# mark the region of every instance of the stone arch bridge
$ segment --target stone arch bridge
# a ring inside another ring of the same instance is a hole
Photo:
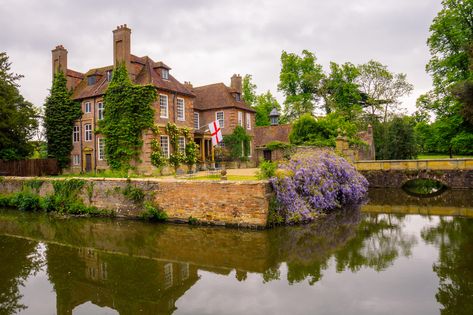
[[[358,171],[364,175],[370,184],[370,187],[389,188],[400,188],[408,181],[416,179],[430,179],[438,181],[450,188],[455,189],[464,189],[473,188],[473,159],[439,159],[435,160],[390,160],[368,161],[357,161],[354,164]]]

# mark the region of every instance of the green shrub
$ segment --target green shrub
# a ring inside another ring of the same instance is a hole
[[[267,161],[262,161],[260,164],[260,170],[257,175],[259,179],[267,179],[273,177],[277,168],[277,164],[275,162]]]
[[[150,203],[145,203],[144,208],[145,209],[141,216],[143,219],[151,221],[161,221],[159,222],[166,221],[168,218],[168,214],[157,205]]]
[[[191,216],[188,219],[188,223],[191,225],[197,225],[201,222],[198,219]]]
[[[132,201],[136,204],[142,204],[144,200],[145,196],[144,192],[142,189],[135,186],[131,185],[131,181],[128,180],[127,185],[123,190],[123,194],[128,200]]]
[[[24,211],[38,211],[42,209],[40,196],[38,194],[34,193],[30,190],[26,190],[15,194],[10,200],[10,205],[13,206],[17,207],[19,210]]]

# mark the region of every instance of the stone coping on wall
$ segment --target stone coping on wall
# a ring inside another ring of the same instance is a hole
[[[90,183],[95,183],[87,188],[83,188],[79,196],[86,205],[94,206],[100,209],[113,210],[117,216],[135,218],[143,214],[144,208],[142,204],[136,204],[126,198],[123,193],[126,186],[130,184],[144,192],[147,200],[152,202],[166,212],[170,220],[176,222],[186,222],[192,219],[203,223],[217,225],[249,227],[266,227],[267,223],[271,191],[268,180],[244,180],[240,181],[228,180],[198,180],[147,178],[96,178],[68,177],[4,177],[0,182],[0,194],[6,194],[21,190],[24,182],[32,180],[39,180],[43,181],[39,194],[43,196],[54,192],[51,182],[61,180],[78,179]]]
[[[443,159],[421,160],[373,160],[375,161],[366,160],[356,161],[354,164],[357,170],[361,171],[380,170],[473,170],[473,159],[462,159]]]

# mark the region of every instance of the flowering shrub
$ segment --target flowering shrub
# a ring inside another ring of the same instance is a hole
[[[354,167],[344,159],[329,150],[321,150],[316,152],[295,154],[287,163],[280,165],[275,177],[269,179],[276,194],[276,207],[272,210],[286,223],[309,222],[322,212],[326,212],[347,205],[356,204],[362,202],[367,191],[368,183],[366,179],[356,171]]]

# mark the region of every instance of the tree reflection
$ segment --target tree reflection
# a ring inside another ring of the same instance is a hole
[[[429,228],[423,230],[421,235],[424,240],[439,247],[439,257],[438,262],[433,265],[433,269],[438,275],[440,284],[436,296],[437,301],[442,305],[441,314],[453,314],[458,315],[467,314],[471,314],[473,307],[473,220],[462,218],[441,218],[437,226]]]
[[[285,235],[281,235],[279,240],[284,246],[284,258],[288,267],[288,282],[292,284],[308,279],[308,283],[312,285],[321,279],[323,270],[327,270],[331,256],[335,257],[337,273],[348,269],[355,272],[364,267],[372,268],[379,272],[391,266],[398,257],[411,255],[411,250],[417,241],[414,235],[408,234],[403,231],[403,216],[395,215],[372,215],[366,214],[362,217],[358,211],[347,211],[327,216],[324,220],[315,224],[290,228]],[[268,281],[268,275],[275,275],[274,271],[265,274],[264,280]]]
[[[1,236],[0,237],[0,314],[13,314],[18,312],[27,308],[26,306],[20,303],[22,296],[19,291],[20,286],[23,286],[26,279],[30,273],[39,270],[40,262],[35,249],[38,243],[18,238]]]

